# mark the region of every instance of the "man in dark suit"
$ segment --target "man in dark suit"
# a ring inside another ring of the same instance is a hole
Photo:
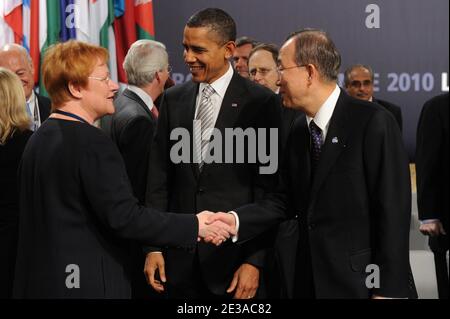
[[[216,140],[216,135],[210,140],[209,130],[213,128],[224,136],[226,129],[237,128],[254,130],[278,127],[280,114],[275,95],[267,89],[243,78],[235,72],[229,62],[235,48],[236,27],[232,18],[222,10],[213,8],[203,10],[193,15],[186,24],[183,38],[184,58],[192,74],[193,80],[167,90],[162,97],[160,115],[150,162],[147,203],[152,206],[170,208],[173,212],[192,214],[202,208],[214,211],[221,211],[249,203],[261,197],[273,177],[259,173],[258,163],[252,163],[247,156],[243,163],[234,163],[241,154],[234,152],[233,163],[215,162],[210,163],[204,160],[211,142]],[[228,241],[219,248],[208,247],[200,242],[193,252],[184,252],[168,249],[164,253],[150,252],[147,257],[146,270],[152,285],[157,291],[167,290],[170,297],[187,298],[205,297],[210,298],[220,297],[251,298],[261,295],[260,274],[264,261],[264,253],[258,245],[263,241],[259,238],[240,246]],[[184,129],[195,137],[194,120],[201,121],[202,142],[191,141],[190,149],[194,150],[194,158],[201,157],[200,161],[186,163],[174,161],[171,157],[175,142],[171,136],[175,129]],[[269,132],[261,144],[269,144]],[[221,154],[226,155],[228,148],[225,144]],[[155,279],[155,270],[159,272],[160,280]],[[160,283],[167,280],[166,288]]]
[[[151,145],[158,118],[159,112],[153,103],[164,90],[164,86],[169,74],[168,56],[165,47],[162,43],[151,40],[139,40],[130,47],[124,61],[124,68],[128,81],[128,87],[114,100],[115,112],[111,119],[110,136],[117,145],[124,159],[134,194],[141,204],[145,204],[145,197],[147,182],[148,163],[151,150]]]
[[[124,160],[127,172],[134,194],[141,205],[145,205],[145,196],[147,185],[148,165],[152,142],[159,112],[154,103],[163,91],[169,75],[168,55],[163,44],[152,40],[137,40],[130,48],[124,60],[124,68],[128,81],[128,86],[114,102],[115,112],[110,118],[102,120],[101,126],[111,137],[116,144]],[[146,283],[146,279],[142,271],[145,260],[141,247],[138,243],[130,245],[133,261],[132,293],[134,298],[143,298],[153,295],[151,290]]]
[[[403,298],[410,296],[409,279],[409,232],[411,199],[408,160],[402,141],[400,131],[394,119],[388,112],[373,104],[350,97],[336,85],[340,56],[333,43],[326,33],[316,30],[302,30],[291,35],[280,50],[279,69],[281,73],[280,88],[284,105],[304,111],[306,115],[297,119],[287,142],[285,160],[282,164],[278,189],[261,202],[236,209],[239,222],[238,236],[255,235],[279,219],[286,209],[288,218],[298,219],[300,229],[296,262],[296,278],[294,284],[294,296],[298,298],[364,298],[387,297]],[[230,221],[232,214],[215,214],[216,218]]]
[[[449,277],[446,257],[449,247],[447,231],[449,230],[449,202],[448,198],[449,190],[449,92],[435,97],[425,103],[419,121],[417,133],[416,161],[417,193],[419,216],[421,223],[420,230],[424,235],[428,235],[430,248],[434,254],[436,272],[439,296],[440,299],[448,299],[449,293]]]
[[[35,131],[48,117],[50,115],[51,103],[49,99],[34,92],[34,71],[33,62],[26,49],[18,44],[7,44],[0,49],[0,66],[8,69],[15,73],[20,79],[23,85],[25,95],[27,103],[26,108],[28,113],[32,120],[31,130]]]
[[[357,64],[351,66],[345,70],[344,77],[345,85],[347,93],[351,96],[360,99],[373,102],[383,107],[391,113],[395,118],[401,130],[402,130],[402,115],[400,107],[390,102],[373,97],[374,86],[374,76],[372,68],[367,65]]]

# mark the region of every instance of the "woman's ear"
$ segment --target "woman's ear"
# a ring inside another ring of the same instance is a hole
[[[73,97],[77,99],[81,99],[83,97],[82,90],[81,86],[77,85],[72,84],[74,83],[69,82],[68,87],[68,89],[70,93]]]

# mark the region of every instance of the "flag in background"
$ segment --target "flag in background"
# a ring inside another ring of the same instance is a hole
[[[22,19],[23,15],[22,8],[22,0],[9,0],[3,2],[4,6],[4,18],[5,22],[9,25],[12,30],[14,34],[14,42],[20,44],[22,43],[23,33],[23,28]]]
[[[39,72],[42,59],[46,49],[54,43],[74,39],[102,46],[108,49],[110,54],[110,70],[112,78],[126,84],[126,77],[122,65],[126,54],[131,44],[139,39],[154,39],[153,8],[152,0],[1,0],[0,5],[0,47],[5,44],[14,42],[22,45],[28,50],[33,61],[36,83],[39,83],[40,93],[46,94]]]

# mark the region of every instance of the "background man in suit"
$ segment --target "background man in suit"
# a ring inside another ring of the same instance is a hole
[[[40,126],[42,122],[46,120],[50,114],[51,103],[49,99],[34,92],[34,71],[32,59],[25,48],[17,44],[7,44],[0,49],[0,66],[7,68],[16,74],[22,82],[26,98],[27,104],[26,102],[27,111],[32,120],[32,125],[31,130],[36,130]]]
[[[275,93],[278,93],[279,89],[277,85],[279,78],[279,74],[277,68],[278,49],[275,45],[263,43],[258,45],[252,49],[249,55],[248,66],[250,76],[249,77],[251,80],[264,86],[270,89]]]
[[[128,176],[130,180],[134,195],[138,198],[140,204],[144,206],[147,183],[148,165],[152,142],[159,113],[154,102],[164,90],[164,86],[169,76],[168,56],[165,47],[162,43],[150,40],[138,40],[131,46],[125,58],[123,66],[126,73],[129,85],[114,102],[115,112],[112,116],[110,121],[102,121],[102,126],[111,125],[106,130],[117,145],[124,160]],[[143,298],[152,294],[152,290],[148,287],[142,270],[145,260],[141,246],[137,244],[132,244],[133,267],[132,290],[133,298]]]
[[[419,122],[417,133],[416,164],[417,187],[419,218],[421,222],[420,230],[424,235],[428,235],[430,248],[434,253],[439,299],[448,299],[449,293],[449,278],[446,257],[449,247],[448,237],[449,207],[448,195],[449,191],[449,92],[431,99],[424,104]]]
[[[239,219],[239,236],[263,230],[287,210],[289,217],[298,219],[300,228],[296,266],[294,296],[298,298],[342,298],[407,297],[411,294],[408,281],[409,263],[409,232],[411,199],[408,160],[402,144],[400,131],[393,117],[373,104],[350,97],[337,86],[337,77],[340,64],[340,56],[332,41],[325,32],[315,30],[305,30],[291,34],[280,50],[279,69],[281,73],[280,88],[284,105],[304,111],[306,115],[297,119],[289,137],[278,190],[256,205],[249,205],[235,210]],[[231,220],[230,214],[216,214],[213,218]],[[366,266],[373,264],[380,270],[366,273]],[[376,281],[366,278],[371,274],[375,275]]]
[[[373,97],[374,86],[374,76],[372,68],[367,65],[357,64],[351,66],[345,70],[344,77],[345,85],[347,93],[351,96],[360,99],[373,102],[379,104],[391,113],[395,118],[401,130],[402,130],[402,119],[401,108],[398,106],[385,100],[377,99]]]
[[[238,74],[245,78],[249,78],[249,72],[248,63],[250,51],[257,45],[257,42],[249,37],[244,36],[236,39],[236,47],[233,53],[232,59],[233,61],[233,65]]]
[[[171,147],[176,143],[168,138],[173,129],[186,128],[192,137],[194,119],[201,120],[202,132],[206,141],[210,139],[206,129],[217,128],[224,137],[226,128],[262,128],[279,127],[279,107],[274,94],[267,89],[253,83],[234,72],[229,62],[235,48],[236,27],[232,18],[223,10],[212,8],[195,13],[186,24],[183,37],[184,57],[192,75],[192,81],[174,87],[164,92],[155,140],[155,144],[151,155],[147,203],[151,206],[170,208],[177,213],[192,214],[202,207],[214,211],[224,211],[253,201],[260,198],[273,176],[260,175],[257,163],[244,162],[240,164],[232,163],[174,163],[170,157]],[[155,279],[156,269],[164,283],[167,275],[167,289],[170,297],[188,298],[205,297],[211,298],[218,297],[253,298],[257,292],[260,293],[260,270],[264,262],[264,252],[257,246],[261,241],[252,240],[241,246],[227,242],[218,250],[199,243],[194,251],[182,252],[169,249],[164,251],[164,257],[159,253],[148,253],[146,271],[154,288],[158,291],[165,290],[160,281]],[[209,144],[202,144],[202,150],[198,152],[203,155]]]

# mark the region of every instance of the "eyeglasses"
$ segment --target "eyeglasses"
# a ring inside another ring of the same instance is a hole
[[[173,66],[169,65],[167,67],[167,72],[170,73],[172,72],[172,67]]]
[[[102,82],[109,83],[110,79],[111,81],[110,75],[105,76],[107,77],[97,77],[91,76],[87,77],[89,78],[100,81]]]
[[[277,68],[278,72],[282,73],[284,71],[290,69],[303,67],[307,66],[307,64],[304,64],[300,65],[296,65],[288,67],[283,67],[280,65],[277,66]]]
[[[273,70],[274,69],[266,68],[252,68],[249,72],[249,73],[251,77],[255,77],[258,73],[262,76],[266,76],[269,72]]]
[[[355,80],[350,82],[350,86],[359,89],[361,86],[368,87],[372,85],[372,81],[370,80],[359,81]]]

